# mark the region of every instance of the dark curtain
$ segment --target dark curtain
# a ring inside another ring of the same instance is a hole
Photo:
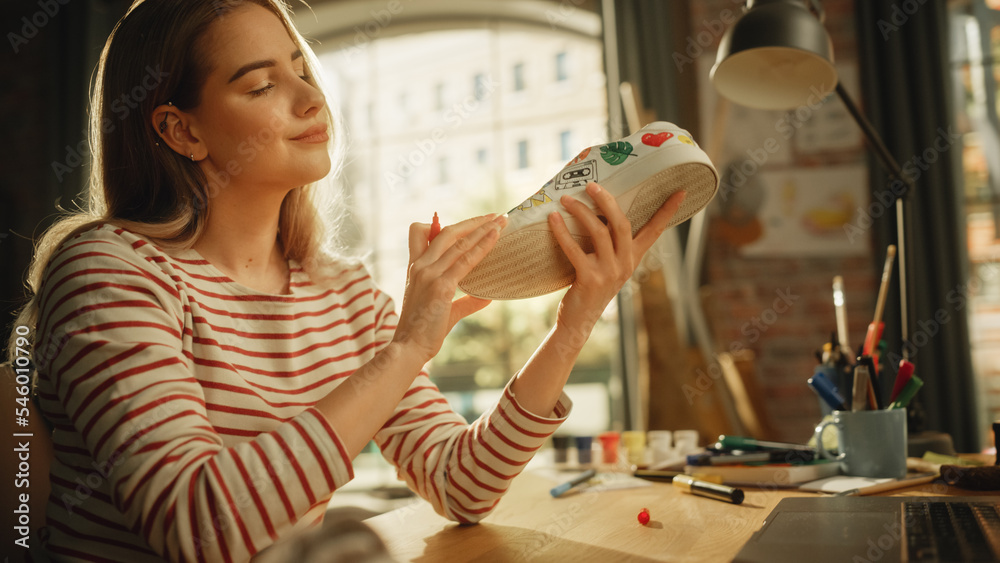
[[[909,338],[902,342],[897,275],[885,309],[886,336],[891,358],[898,359],[897,351],[908,350],[924,385],[910,411],[911,431],[923,429],[950,433],[958,451],[978,451],[980,446],[967,314],[968,261],[964,220],[962,216],[961,139],[957,137],[951,94],[952,75],[949,62],[948,12],[945,0],[927,0],[921,3],[890,0],[855,0],[865,110],[894,157],[916,183],[912,192],[905,195],[911,278],[907,283],[910,294]],[[886,247],[896,241],[896,217],[892,205],[873,221],[879,272]],[[890,192],[890,177],[879,161],[870,157],[872,202]]]
[[[644,105],[655,112],[658,119],[669,121],[693,132],[699,131],[698,114],[696,110],[697,80],[695,64],[684,59],[675,59],[673,53],[685,54],[690,17],[687,2],[666,2],[655,0],[615,0],[615,13],[620,79],[634,84],[639,89]]]
[[[0,142],[0,261],[3,267],[0,277],[0,313],[4,354],[14,312],[22,303],[26,271],[34,249],[33,239],[42,233],[57,215],[57,205],[69,209],[84,187],[88,175],[86,133],[88,87],[105,41],[114,24],[125,12],[129,4],[127,0],[87,0],[40,3],[34,0],[12,0],[0,4],[0,20],[7,40],[0,58],[0,68],[11,86],[0,90],[0,128],[4,133]]]

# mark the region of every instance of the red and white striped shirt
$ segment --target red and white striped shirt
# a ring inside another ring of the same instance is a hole
[[[291,261],[291,295],[271,295],[246,288],[223,274],[193,250],[168,253],[134,233],[106,224],[67,240],[50,262],[40,292],[35,356],[42,409],[55,428],[46,550],[54,560],[150,561],[154,560],[243,561],[296,529],[320,522],[331,495],[354,476],[339,435],[353,429],[332,427],[313,406],[390,341],[397,319],[391,299],[379,291],[363,267],[354,267],[335,282],[314,285],[298,263]],[[403,480],[443,515],[458,522],[475,522],[487,514],[539,447],[567,416],[572,404],[564,394],[549,417],[538,417],[519,406],[508,385],[497,405],[470,425],[455,412],[423,371],[374,439]]]

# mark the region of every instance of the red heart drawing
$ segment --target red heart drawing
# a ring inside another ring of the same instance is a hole
[[[659,147],[666,141],[673,137],[673,133],[667,132],[662,132],[658,134],[646,133],[641,139],[644,144],[651,146]]]

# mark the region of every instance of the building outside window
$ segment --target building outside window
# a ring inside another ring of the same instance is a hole
[[[477,73],[474,78],[474,95],[476,100],[480,101],[484,99],[490,90],[490,87],[485,73]]]
[[[403,33],[404,24],[393,22],[394,34],[360,44],[324,39],[323,44],[342,48],[317,52],[331,91],[331,104],[342,108],[349,144],[342,180],[350,202],[357,252],[367,254],[369,269],[382,290],[394,298],[398,310],[405,285],[409,223],[430,221],[435,211],[444,226],[481,214],[506,212],[529,197],[566,164],[565,154],[607,141],[607,107],[602,46],[600,37],[507,21],[472,24],[465,29],[450,22],[435,31],[423,20],[414,33]],[[495,303],[459,323],[429,367],[431,377],[458,412],[471,421],[497,400],[504,385],[522,366],[552,326],[562,291],[533,299]],[[566,390],[576,405],[563,431],[591,435],[624,425],[618,310],[614,301],[598,324],[574,368]],[[555,60],[572,50],[576,73],[587,73],[586,85],[554,100],[542,89],[524,89],[516,104],[508,103],[512,87],[501,87],[501,78],[530,59]],[[420,91],[436,99],[443,85],[456,75],[472,77],[471,89],[443,101],[443,110],[425,115],[417,109]],[[400,90],[410,92],[411,118],[402,120],[396,107]],[[355,111],[371,104],[371,125]],[[563,140],[556,132],[573,130],[572,139]],[[598,18],[580,9],[575,15]]]
[[[987,429],[992,421],[1000,420],[1000,118],[1000,94],[997,90],[1000,72],[1000,2],[977,0],[950,1],[951,60],[956,91],[953,98],[961,140],[965,195],[964,202],[969,259],[968,306],[973,363],[977,380],[981,426]],[[994,444],[988,435],[983,447],[990,447]]]
[[[441,111],[445,109],[445,86],[443,82],[437,82],[434,87],[434,107],[436,111]]]
[[[442,157],[438,159],[438,184],[446,184],[449,182],[448,167],[448,161],[447,157]]]
[[[569,161],[579,149],[575,149],[571,142],[572,138],[571,131],[565,130],[559,134],[560,140],[559,144],[560,148],[560,159],[564,161]]]
[[[568,67],[568,57],[567,52],[563,51],[555,54],[555,80],[558,82],[562,82],[568,80],[569,76]]]
[[[529,145],[527,140],[523,139],[517,142],[517,169],[525,169],[529,167]]]
[[[525,64],[520,62],[514,65],[512,74],[513,76],[513,91],[520,92],[525,89]]]

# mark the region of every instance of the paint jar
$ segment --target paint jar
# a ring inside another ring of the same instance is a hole
[[[567,464],[568,460],[568,454],[571,438],[565,435],[553,435],[552,439],[554,450],[554,458],[556,464]]]
[[[602,463],[610,465],[616,465],[618,461],[619,433],[612,431],[601,433],[598,437],[602,447]]]
[[[650,453],[650,462],[652,466],[668,461],[673,455],[672,432],[668,430],[650,430],[647,435],[648,449]]]
[[[674,453],[679,456],[684,456],[695,453],[699,451],[698,440],[699,436],[697,430],[676,430],[673,435],[675,446]]]
[[[575,439],[577,451],[577,457],[578,465],[583,466],[589,466],[593,463],[592,450],[593,438],[590,436],[577,436]]]
[[[646,441],[646,436],[644,432],[640,431],[626,431],[622,433],[622,440],[625,446],[626,458],[629,464],[636,467],[645,465]]]

